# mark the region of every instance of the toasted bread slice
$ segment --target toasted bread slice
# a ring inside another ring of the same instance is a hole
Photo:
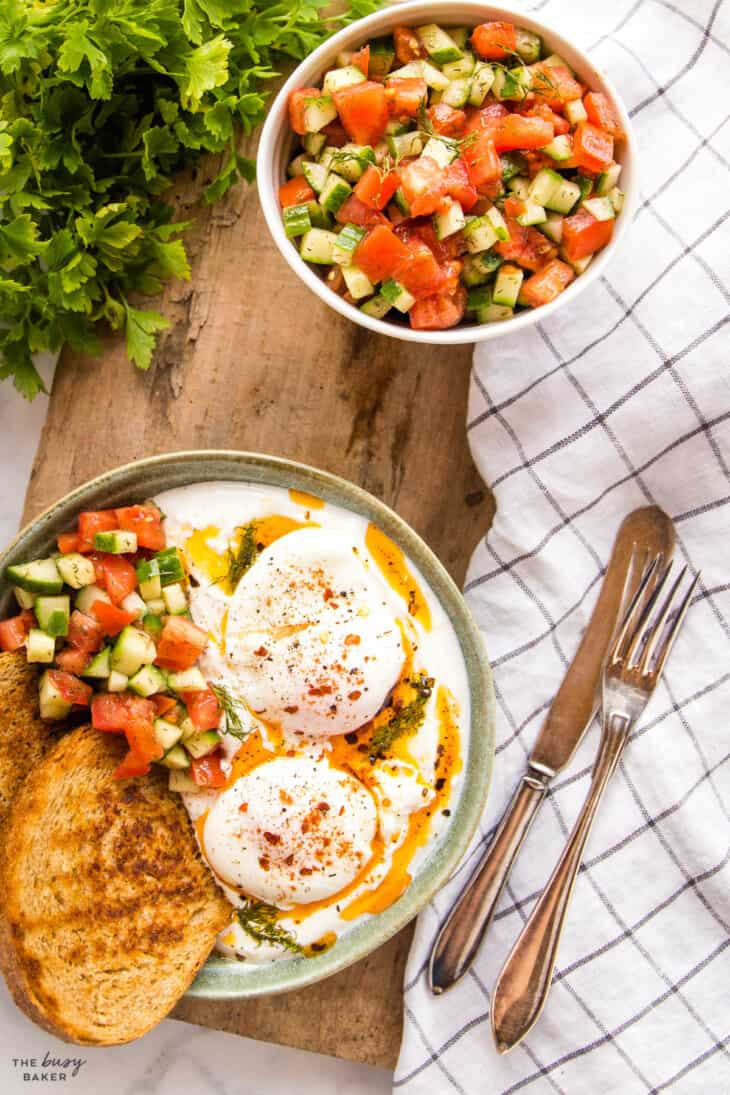
[[[123,739],[86,727],[68,732],[29,774],[16,794],[7,817],[0,856],[0,965],[17,1004],[38,1024],[59,1037],[75,1043],[109,1045],[127,1042],[147,1032],[167,1014],[188,986],[214,945],[216,935],[231,918],[232,910],[199,854],[193,830],[181,799],[167,789],[167,773],[158,768],[140,779],[118,780],[111,775],[125,751]]]
[[[0,656],[0,825],[5,817],[11,801],[27,774],[35,768],[45,753],[55,741],[48,723],[42,722],[39,715],[38,690],[38,676],[34,667],[29,665],[23,652],[14,653],[2,652]]]

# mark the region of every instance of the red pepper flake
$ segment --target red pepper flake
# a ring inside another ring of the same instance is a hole
[[[293,802],[291,795],[283,789],[279,789],[279,795],[280,801],[288,805]]]
[[[348,693],[348,699],[354,701],[358,700],[362,695],[361,691],[357,690],[353,690],[352,692]]]
[[[268,858],[264,856],[261,856],[258,861],[260,866],[262,870],[268,871],[270,868],[270,862]]]
[[[249,803],[245,802],[239,806],[239,810],[240,812],[245,814],[248,810],[248,804]]]
[[[345,645],[359,645],[361,641],[361,637],[356,634],[349,634],[344,638]]]
[[[254,655],[258,657],[264,657],[268,655],[268,651],[262,644],[258,649],[254,651]]]
[[[281,840],[281,836],[264,830],[263,837],[269,844],[276,845],[280,844]]]
[[[308,691],[308,694],[312,696],[322,696],[331,694],[333,690],[331,686],[325,685],[320,686],[311,686]]]
[[[326,802],[322,802],[318,803],[317,808],[320,812],[327,813],[330,809],[330,805]]]
[[[310,876],[313,872],[312,868],[302,867],[299,872],[300,875],[305,876]]]
[[[285,712],[292,715],[297,713],[299,709],[298,705],[294,705],[285,707]]]

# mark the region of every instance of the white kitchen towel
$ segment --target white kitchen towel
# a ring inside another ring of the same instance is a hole
[[[405,979],[405,1029],[395,1082],[398,1095],[510,1095],[514,1092],[584,1095],[730,1092],[730,549],[730,379],[727,333],[730,275],[729,201],[730,5],[727,0],[618,0],[604,5],[570,0],[523,5],[584,46],[615,81],[633,118],[641,154],[641,204],[631,233],[604,277],[563,312],[527,332],[477,349],[467,424],[474,459],[498,499],[495,524],[472,558],[466,585],[467,599],[485,634],[497,692],[497,748],[492,786],[478,837],[454,878],[420,916]],[[500,1058],[493,1046],[488,1018],[490,991],[513,942],[553,868],[588,788],[600,731],[592,725],[572,763],[558,778],[523,848],[476,963],[461,983],[439,999],[429,993],[425,970],[434,938],[519,782],[528,753],[589,617],[618,525],[630,509],[658,503],[676,521],[677,559],[704,574],[667,671],[607,791],[574,892],[548,1004],[533,1032],[511,1053]]]

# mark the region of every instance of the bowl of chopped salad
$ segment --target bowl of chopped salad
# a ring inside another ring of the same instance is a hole
[[[412,341],[452,344],[480,341],[523,328],[568,303],[601,274],[631,223],[636,199],[635,143],[627,113],[611,83],[574,44],[528,15],[478,3],[446,3],[435,0],[391,6],[344,29],[312,53],[291,75],[272,105],[260,141],[257,167],[259,192],[268,227],[285,260],[306,285],[342,315],[378,333]]]

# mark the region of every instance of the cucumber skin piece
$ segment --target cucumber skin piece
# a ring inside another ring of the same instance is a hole
[[[78,552],[60,556],[56,561],[56,566],[63,581],[73,589],[79,589],[95,582],[95,569],[92,561]]]
[[[190,755],[196,759],[208,755],[216,750],[221,743],[221,737],[215,730],[211,730],[197,733],[186,739],[185,746]]]
[[[157,654],[154,642],[147,633],[128,624],[119,635],[112,650],[111,659],[111,668],[129,677],[134,675],[143,665],[153,663]]]
[[[82,676],[100,680],[109,678],[111,670],[110,664],[111,654],[111,647],[107,646],[96,653],[90,663],[82,674]]]
[[[44,720],[56,720],[64,718],[70,713],[72,705],[62,697],[52,682],[47,671],[42,674],[39,684],[39,695],[40,717]]]
[[[57,595],[55,596],[40,596],[36,599],[34,609],[40,628],[53,638],[67,636],[71,609],[69,595]]]
[[[54,559],[48,558],[33,561],[29,563],[10,565],[5,568],[5,576],[10,583],[27,592],[41,594],[61,594],[63,587],[63,581],[59,573]]]
[[[44,631],[38,628],[30,628],[26,642],[26,656],[28,663],[38,663],[45,664],[53,662],[55,655],[55,640]]]
[[[108,553],[117,554],[127,554],[136,553],[138,546],[136,533],[119,530],[115,530],[108,532],[99,532],[94,534],[94,547],[98,550]]]

